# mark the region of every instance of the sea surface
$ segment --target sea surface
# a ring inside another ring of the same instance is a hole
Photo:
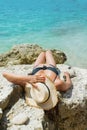
[[[61,50],[65,52],[68,58],[67,63],[68,64],[72,66],[75,66],[83,68],[87,68],[87,0],[0,0],[0,53],[2,53],[6,52],[11,49],[12,46],[18,44],[27,43],[34,44],[38,44],[43,47],[49,49],[57,49]]]

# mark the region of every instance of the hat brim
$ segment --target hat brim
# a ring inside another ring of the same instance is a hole
[[[48,87],[50,91],[50,96],[48,100],[46,102],[37,104],[34,99],[31,98],[30,91],[31,84],[27,83],[25,87],[25,99],[27,104],[31,106],[41,108],[45,110],[49,110],[55,107],[58,101],[57,91],[53,82],[47,77],[46,78],[45,83]]]

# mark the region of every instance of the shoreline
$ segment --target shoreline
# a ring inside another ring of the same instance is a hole
[[[81,60],[80,61],[78,60],[78,61],[75,61],[75,59],[73,60],[73,57],[69,56],[69,54],[66,54],[66,52],[65,51],[62,51],[60,50],[61,52],[65,52],[65,55],[66,55],[67,59],[66,61],[64,61],[64,64],[66,64],[72,67],[72,66],[79,67],[79,68],[87,69],[87,65],[82,62],[81,62]],[[3,55],[7,55],[8,53],[11,52],[14,47],[19,47],[19,49],[21,50],[21,46],[25,45],[24,46],[27,46],[28,45],[28,46],[31,46],[31,45],[33,46],[36,45],[40,47],[43,48],[43,47],[39,46],[39,44],[35,44],[33,43],[32,45],[31,43],[22,43],[22,44],[16,44],[6,51],[8,51],[2,52],[0,53],[0,60],[3,61],[1,60],[3,56]],[[57,50],[57,48],[56,49],[54,48],[54,50]],[[17,48],[16,48],[16,51],[17,51]],[[10,54],[10,55],[13,55],[13,54]],[[70,57],[72,58],[70,59]],[[7,56],[4,56],[7,57]],[[45,48],[44,48],[46,50]],[[13,52],[14,53],[14,51]],[[28,47],[29,48],[29,47]],[[51,49],[50,49],[51,50]],[[29,51],[30,51],[30,50]],[[9,56],[8,56],[9,57]],[[72,60],[73,60],[73,61]]]
[[[12,49],[6,53],[0,55],[0,59],[1,63],[0,61],[0,66],[12,65],[25,64],[30,64],[34,63],[34,62],[37,58],[38,55],[43,51],[44,51],[46,50],[37,44],[33,45],[34,44],[19,44],[21,45],[17,45],[13,47],[12,48]],[[67,58],[65,53],[61,51],[56,49],[53,49],[51,50],[55,60],[56,64],[60,63],[59,64],[65,63],[64,62],[68,59]]]

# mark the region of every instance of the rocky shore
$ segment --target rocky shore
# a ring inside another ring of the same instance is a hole
[[[10,72],[23,75],[27,75],[27,73],[31,71],[33,67],[31,63],[33,63],[35,59],[31,60],[33,62],[30,62],[30,58],[28,60],[29,52],[30,52],[32,58],[35,58],[34,55],[37,56],[43,49],[36,45],[34,46],[30,45],[22,45],[16,48],[15,46],[12,50],[6,54],[5,54],[1,56],[0,54],[0,88],[0,130],[86,130],[87,128],[87,70],[74,67],[71,67],[67,65],[63,64],[66,60],[66,55],[62,52],[57,50],[53,50],[54,54],[57,58],[57,60],[55,57],[57,63],[57,67],[62,71],[60,72],[68,71],[70,74],[73,85],[68,91],[64,93],[59,93],[58,91],[59,98],[59,102],[56,107],[49,111],[44,111],[41,109],[36,108],[28,106],[25,102],[24,95],[23,91],[20,86],[16,85],[13,84],[9,82],[2,76],[2,72]],[[27,51],[26,50],[27,46],[28,47],[30,46],[30,48],[34,48]],[[17,54],[22,56],[21,56],[23,60],[20,60],[20,56],[17,59]],[[58,60],[62,58],[62,61]],[[34,50],[35,48],[35,52],[31,51]],[[38,48],[42,50],[36,49]],[[14,50],[13,52],[11,51]]]
[[[8,65],[12,65],[25,64],[31,64],[35,61],[37,57],[40,53],[41,52],[46,50],[41,47],[37,45],[23,44],[21,45],[17,45],[12,48],[9,52],[2,54],[0,54],[0,67]],[[59,50],[53,49],[51,50],[54,56],[56,63],[59,64],[64,63],[67,59],[67,58],[64,52],[63,52]]]

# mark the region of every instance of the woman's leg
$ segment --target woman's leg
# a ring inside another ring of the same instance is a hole
[[[34,67],[39,65],[40,64],[44,64],[46,60],[45,56],[45,52],[41,52],[39,56],[38,55],[37,59],[34,64]]]
[[[56,63],[53,56],[51,51],[49,50],[47,51],[46,52],[46,64],[52,64],[50,65],[56,66]]]

